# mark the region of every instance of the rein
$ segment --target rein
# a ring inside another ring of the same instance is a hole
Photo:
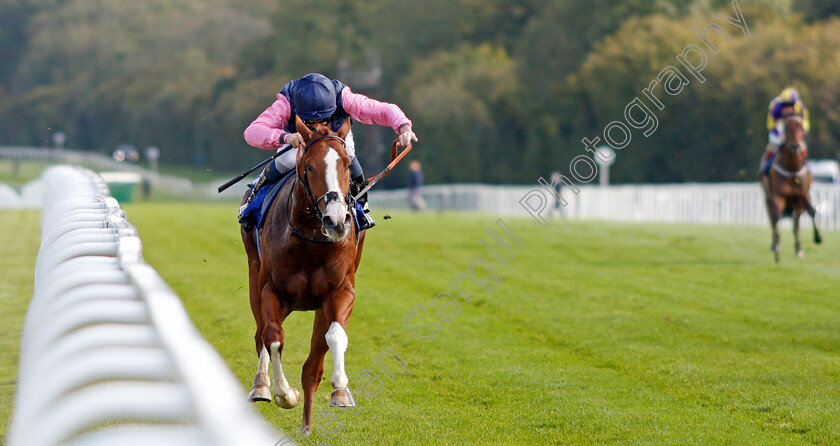
[[[334,241],[330,239],[316,239],[306,236],[301,233],[292,225],[291,220],[291,215],[287,219],[290,230],[293,235],[306,241],[317,243],[325,244],[334,243]],[[293,184],[292,189],[288,195],[287,200],[287,208],[291,213],[291,208],[290,204],[292,195],[292,191],[295,189]],[[300,181],[296,176],[295,181],[296,182]]]

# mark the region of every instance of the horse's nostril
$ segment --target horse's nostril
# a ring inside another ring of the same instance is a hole
[[[324,227],[330,229],[334,227],[335,225],[331,217],[325,215],[322,219],[322,223]]]
[[[351,217],[349,213],[348,212],[345,216],[344,223],[345,225],[349,225],[351,221]]]

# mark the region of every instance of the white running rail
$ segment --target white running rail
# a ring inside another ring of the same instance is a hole
[[[560,212],[564,217],[585,220],[603,220],[623,222],[647,222],[769,226],[769,221],[765,207],[763,193],[757,183],[708,183],[619,185],[602,188],[598,186],[580,186],[577,194],[569,187],[564,188],[562,194],[567,203]],[[532,210],[537,209],[542,217],[547,219],[552,216],[555,199],[547,188],[539,184],[528,186],[494,186],[478,184],[429,185],[421,190],[429,210],[476,211],[506,216],[529,216],[528,208],[520,201],[531,193],[537,194],[530,202]],[[816,208],[819,228],[829,230],[840,230],[840,184],[814,183],[810,190],[812,202]],[[372,191],[370,197],[371,205],[380,209],[407,209],[409,205],[408,190]],[[802,228],[811,228],[811,219],[806,215],[801,218]],[[790,219],[783,219],[783,227],[790,227]],[[541,204],[540,195],[545,200]]]
[[[15,406],[7,442],[7,446],[100,445],[246,445],[269,446],[292,443],[288,437],[272,430],[249,406],[242,387],[213,348],[197,333],[179,299],[152,267],[144,262],[136,229],[125,220],[125,214],[100,177],[90,171],[64,166],[50,167],[43,175],[47,194],[42,213],[42,244],[36,263],[34,291],[21,336],[20,362]]]

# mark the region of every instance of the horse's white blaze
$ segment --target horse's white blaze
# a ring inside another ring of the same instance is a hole
[[[332,191],[341,192],[338,180],[337,162],[339,158],[338,153],[334,149],[330,148],[327,153],[324,159],[326,166],[326,176],[327,190]]]
[[[334,371],[330,381],[335,388],[346,388],[349,381],[344,368],[344,354],[348,345],[348,339],[345,331],[337,321],[332,323],[325,337],[328,345],[334,357]]]
[[[326,167],[326,183],[328,191],[342,193],[339,185],[337,165],[338,165],[339,155],[334,149],[330,148],[327,153],[324,159]],[[330,217],[335,223],[342,226],[348,211],[346,204],[342,201],[332,201],[325,206],[325,215]],[[345,234],[336,234],[337,238]]]
[[[279,352],[280,342],[273,342],[270,346],[271,351],[270,358],[273,375],[273,395],[287,395],[292,392],[291,388],[283,373]],[[262,366],[262,352],[261,354],[260,362]]]

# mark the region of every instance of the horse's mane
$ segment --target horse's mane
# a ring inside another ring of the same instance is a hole
[[[335,133],[331,131],[328,125],[316,125],[311,134],[309,139],[313,140],[317,138],[329,135]]]
[[[332,135],[338,136],[337,132],[333,132],[329,126],[330,125],[325,125],[321,124],[323,125],[318,125],[314,128],[310,138],[312,140],[321,137]]]
[[[791,114],[782,118],[782,122],[784,122],[786,126],[789,123],[795,123],[800,125],[801,126],[803,122],[803,115],[798,113],[794,113],[796,114]]]
[[[314,127],[307,126],[301,121],[298,122],[298,128],[301,133],[307,132],[308,136],[304,139],[307,143],[302,151],[302,155],[308,154],[309,150],[307,150],[312,143],[318,140],[330,139],[329,137],[335,137],[341,141],[346,156],[346,146],[343,139],[340,135],[348,125],[347,130],[349,133],[349,117],[338,131],[333,131],[330,125],[324,123],[314,124]],[[328,147],[331,144],[327,143]]]
[[[314,133],[319,134],[317,135],[322,136],[330,134],[331,132],[329,127],[325,125],[320,125],[315,128],[315,129]]]

